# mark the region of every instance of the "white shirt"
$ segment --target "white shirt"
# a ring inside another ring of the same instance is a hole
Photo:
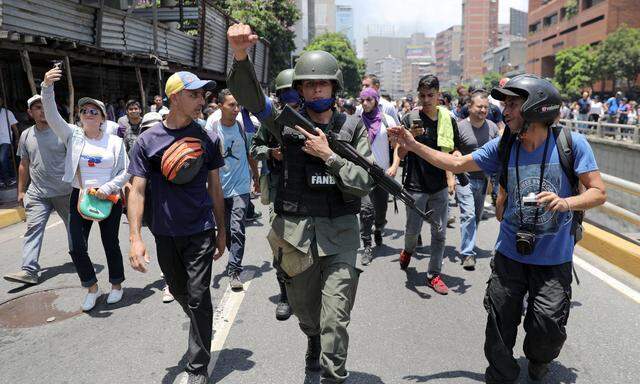
[[[163,105],[159,110],[156,110],[157,108],[155,104],[154,104],[150,106],[150,112],[156,112],[160,113],[161,112],[165,112],[165,110],[168,114],[169,110],[166,106]]]
[[[220,108],[211,114],[206,120],[205,129],[210,132],[212,131],[216,122],[220,121],[222,117],[222,112]],[[260,127],[261,123],[254,115],[250,114],[250,118],[257,132]],[[241,112],[236,116],[236,120],[240,123],[242,127],[244,127],[244,123]]]
[[[101,138],[97,140],[95,139],[85,138],[85,144],[80,159],[79,164],[80,176],[82,180],[82,188],[99,188],[104,184],[111,180],[112,169],[115,164],[115,159],[114,155],[117,151],[117,148],[120,144],[120,138],[113,135],[103,133]],[[81,188],[78,178],[73,183],[75,188]]]
[[[599,101],[597,102],[593,102],[595,101],[591,100],[590,105],[591,105],[590,114],[602,115],[603,111],[603,103]]]
[[[381,124],[380,130],[371,144],[371,147],[374,158],[376,164],[386,171],[390,166],[391,161],[390,158],[389,147],[390,145],[387,131],[387,127],[391,127],[395,126],[394,120],[389,114],[384,114],[383,117],[384,120]]]
[[[17,124],[18,122],[15,117],[13,113],[9,110],[5,110],[5,108],[0,108],[0,144],[10,144],[11,142],[10,137],[9,130],[11,130],[11,126]],[[9,124],[7,124],[7,114],[8,116],[8,120]],[[13,136],[13,130],[11,134]]]
[[[115,122],[110,120],[106,120],[103,124],[104,129],[105,133],[109,134],[110,135],[117,135],[119,124]]]

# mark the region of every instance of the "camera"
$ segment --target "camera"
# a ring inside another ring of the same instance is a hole
[[[522,205],[526,207],[533,207],[537,206],[538,203],[537,202],[536,195],[532,192],[522,198]]]
[[[57,68],[58,69],[62,70],[64,65],[64,61],[62,60],[53,60],[52,62],[53,66]]]
[[[516,248],[518,252],[523,255],[528,255],[532,254],[535,248],[535,234],[527,228],[521,228],[516,234]]]

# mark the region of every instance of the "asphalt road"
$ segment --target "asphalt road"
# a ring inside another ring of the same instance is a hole
[[[125,264],[125,294],[122,302],[108,306],[104,295],[95,309],[87,314],[80,313],[79,308],[84,295],[67,252],[66,233],[55,215],[47,232],[41,256],[43,283],[27,289],[0,279],[0,383],[179,383],[184,365],[189,322],[176,303],[161,303],[162,281],[157,263],[153,260],[148,273],[140,274]],[[371,265],[363,268],[350,327],[349,383],[375,384],[416,383],[483,383],[486,363],[483,352],[485,313],[482,303],[492,249],[497,233],[497,222],[492,218],[481,223],[478,266],[472,273],[461,269],[456,250],[460,238],[458,225],[448,231],[443,273],[450,290],[449,296],[439,296],[425,285],[429,246],[422,247],[406,272],[400,270],[397,258],[403,243],[404,209],[393,215],[391,206],[384,246],[376,249],[376,257]],[[276,321],[274,313],[278,289],[266,239],[267,226],[264,218],[261,223],[248,228],[244,278],[249,282],[245,294],[228,295],[224,258],[215,263],[212,296],[221,316],[216,322],[214,342],[221,346],[210,367],[212,382],[230,384],[259,383],[319,383],[318,376],[304,376],[305,337],[298,328],[295,316],[285,322]],[[576,265],[581,285],[574,284],[572,307],[568,327],[568,340],[559,358],[553,364],[545,383],[634,383],[640,375],[640,303]],[[17,270],[20,262],[23,223],[0,230],[0,275]],[[103,292],[109,289],[106,262],[99,238],[98,227],[94,226],[89,247]],[[616,278],[636,291],[640,291],[639,282],[578,248],[575,255],[606,272],[605,280]],[[515,353],[522,366],[521,382],[526,384],[526,362],[522,350],[523,331],[521,327]],[[120,236],[123,255],[128,253],[128,227],[124,219]],[[146,242],[153,256],[155,247],[150,233],[144,230]],[[422,231],[425,244],[429,244],[428,225]]]

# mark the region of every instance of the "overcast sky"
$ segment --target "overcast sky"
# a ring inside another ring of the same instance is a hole
[[[461,6],[462,0],[336,0],[336,4],[349,4],[353,6],[354,12],[355,36],[359,52],[362,45],[362,39],[367,36],[367,25],[379,24],[384,25],[394,25],[398,36],[408,36],[414,32],[423,32],[428,36],[433,36],[437,33],[453,25],[461,24]],[[528,0],[499,0],[499,23],[509,23],[509,8],[512,7],[524,11],[528,10]]]

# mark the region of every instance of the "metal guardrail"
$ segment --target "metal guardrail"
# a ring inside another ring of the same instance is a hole
[[[635,183],[630,181],[606,174],[602,173],[601,176],[606,186],[619,191],[636,196],[640,196],[640,184]],[[620,218],[627,222],[640,227],[640,215],[620,207],[609,202],[605,202],[605,204],[597,208],[598,209],[605,212],[610,215]]]
[[[563,119],[559,120],[560,125],[569,127],[570,129],[586,135],[592,135],[601,138],[608,138],[632,143],[636,144],[640,144],[640,126],[635,125],[617,124],[600,121],[596,122],[590,121],[582,121]]]

